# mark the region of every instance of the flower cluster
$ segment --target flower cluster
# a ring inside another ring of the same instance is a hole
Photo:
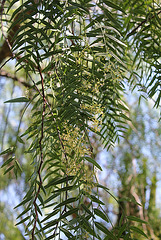
[[[67,158],[63,157],[63,162],[65,170],[67,175],[77,175],[83,183],[83,187],[85,191],[91,191],[94,185],[94,170],[85,159],[85,156],[91,156],[91,149],[90,149],[87,137],[85,133],[86,132],[80,131],[79,127],[73,127],[69,125],[66,123],[64,126],[64,133],[62,134],[62,138],[64,145]]]

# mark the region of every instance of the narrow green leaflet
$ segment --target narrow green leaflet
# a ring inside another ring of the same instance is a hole
[[[47,215],[48,216],[44,218],[41,222],[43,222],[47,220],[52,217],[54,217],[59,211],[60,213],[60,209],[58,209],[56,210],[51,213]]]
[[[69,238],[67,239],[73,239],[74,240],[75,239],[73,235],[66,229],[62,227],[58,228]]]
[[[14,147],[9,147],[9,148],[5,150],[0,153],[0,156],[8,153],[13,153],[15,149]]]
[[[16,169],[21,172],[22,172],[22,169],[18,161],[16,160],[15,159]]]
[[[74,208],[70,209],[67,213],[66,211],[63,215],[60,216],[59,220],[63,219],[73,214],[73,213],[77,213],[79,209],[80,208]]]
[[[96,227],[104,233],[105,233],[105,234],[107,237],[108,240],[108,237],[112,238],[112,240],[116,240],[117,238],[111,233],[113,232],[111,232],[106,228],[108,227],[106,227],[102,224],[99,222],[95,222]]]
[[[102,169],[100,165],[93,159],[89,157],[84,157],[84,159],[91,163],[95,166],[100,170],[102,171]]]
[[[29,220],[30,216],[27,216],[27,217],[20,221],[15,225],[17,225],[21,224],[28,220]]]
[[[32,196],[28,196],[30,197],[24,199],[21,203],[16,206],[15,208],[17,208],[25,204],[31,200],[32,198]]]
[[[74,176],[67,176],[62,178],[58,177],[57,177],[50,181],[45,187],[46,188],[50,187],[51,186],[57,185],[62,183],[66,183],[68,181],[73,180]]]
[[[7,169],[4,173],[4,175],[10,171],[14,168],[14,165],[13,165]]]
[[[148,239],[148,237],[140,228],[133,226],[131,226],[130,229],[134,232],[136,232],[140,234]]]
[[[126,14],[124,10],[119,6],[110,1],[106,0],[103,0],[104,3],[108,6],[112,8],[120,11],[124,13],[125,14]]]
[[[20,97],[18,98],[17,98],[5,101],[4,103],[16,103],[27,102],[31,101],[27,98],[25,97]]]
[[[134,216],[128,216],[127,219],[131,221],[139,222],[142,223],[147,224],[149,223],[141,219]]]
[[[95,196],[93,195],[89,195],[89,197],[92,201],[97,203],[101,205],[106,205],[104,203]]]
[[[83,228],[87,230],[87,233],[88,231],[91,235],[96,237],[96,235],[95,231],[93,227],[88,220],[89,220],[90,217],[86,217],[82,216],[81,218],[82,220]]]
[[[59,208],[68,204],[71,203],[75,202],[77,200],[74,196],[74,198],[69,198],[57,205],[55,208]]]
[[[137,202],[134,198],[130,197],[132,198],[125,197],[123,198],[121,198],[117,201],[121,202],[125,201],[130,202],[132,202],[140,206],[143,206],[141,204]]]
[[[17,136],[17,139],[20,143],[25,144],[25,143],[20,136]]]
[[[22,213],[21,211],[21,215],[20,213],[16,219],[20,218],[25,214],[30,211],[31,207],[27,207]]]
[[[120,238],[124,232],[124,230],[125,232],[127,227],[126,222],[125,225],[124,223],[122,227],[119,227],[118,238]]]
[[[86,212],[93,218],[95,218],[94,214],[93,214],[85,204],[81,204],[82,207],[85,211]]]
[[[5,166],[12,162],[15,158],[16,157],[12,157],[10,158],[3,163],[1,167],[3,168]]]
[[[61,194],[59,193],[55,193],[57,194],[53,194],[48,198],[44,201],[44,205],[45,204],[51,201],[55,198],[59,196]]]
[[[94,211],[95,214],[99,217],[107,222],[109,222],[108,218],[107,217],[103,212],[104,211],[102,211],[97,208],[95,208]]]

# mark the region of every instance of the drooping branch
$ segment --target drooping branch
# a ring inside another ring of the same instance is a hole
[[[15,35],[15,34],[19,28],[20,26],[20,22],[17,23],[17,24],[12,27],[8,33],[7,37],[6,37],[4,42],[1,48],[0,53],[0,64],[8,57],[13,57],[13,52],[12,54],[11,48],[13,44],[13,39]],[[19,13],[14,19],[13,21],[15,22],[18,19],[19,15]],[[2,8],[1,13],[1,18],[2,18],[3,10]],[[2,20],[1,21],[1,26],[2,24]],[[2,25],[1,28],[3,27]],[[4,33],[3,34],[4,36]]]
[[[129,33],[128,32],[127,38],[130,37],[130,36],[135,34],[137,30],[141,27],[149,20],[153,19],[155,16],[156,15],[152,15],[151,17],[148,17],[145,19],[137,26]],[[157,15],[159,15],[161,12],[161,10],[156,14]]]
[[[13,57],[16,55],[12,52],[12,48],[14,41],[14,37],[19,28],[20,28],[21,22],[20,19],[18,22],[17,20],[22,18],[19,17],[21,16],[23,12],[21,11],[14,17],[13,22],[15,22],[17,21],[17,23],[11,27],[6,37],[4,34],[3,29],[3,24],[2,17],[4,8],[5,0],[3,0],[1,6],[0,5],[1,22],[1,26],[2,34],[4,38],[5,39],[3,44],[0,50],[0,64],[8,57]],[[32,10],[29,10],[29,11],[24,14],[31,14]],[[38,3],[40,2],[35,0],[35,4],[40,4]]]
[[[32,78],[30,74],[28,72],[28,75],[33,83],[34,84],[34,88],[38,91],[39,95],[42,97],[43,101],[43,109],[42,118],[41,133],[41,137],[39,141],[40,155],[40,164],[38,170],[39,179],[40,181],[38,189],[33,203],[34,204],[36,219],[35,217],[34,226],[32,232],[32,240],[34,240],[34,234],[38,217],[36,201],[38,197],[40,191],[41,185],[42,187],[41,171],[42,165],[44,160],[43,159],[42,144],[44,124],[44,117],[46,106],[48,107],[51,114],[53,118],[53,120],[56,126],[56,129],[59,140],[66,162],[67,165],[68,161],[67,154],[65,148],[65,147],[60,134],[59,128],[58,128],[56,119],[54,115],[51,107],[48,101],[45,96],[44,89],[44,81],[40,67],[38,67],[39,74],[41,79],[42,91],[42,92],[40,91],[35,82]],[[56,225],[55,229],[53,233],[53,237],[55,237],[56,231],[59,223],[59,219],[56,224]],[[68,175],[66,172],[66,187],[68,187]],[[68,193],[66,189],[65,194],[65,199],[66,201],[68,197]],[[62,209],[61,216],[65,211],[66,213],[66,206],[65,204],[63,211]]]
[[[16,76],[4,70],[0,70],[0,75],[1,77],[5,77],[13,80],[14,81],[19,83],[26,87],[31,88],[31,85],[29,83],[25,82],[20,78],[19,78]]]
[[[36,226],[36,225],[38,218],[37,205],[36,203],[38,196],[39,195],[42,184],[41,170],[43,162],[44,162],[43,155],[43,148],[42,143],[44,135],[44,120],[46,105],[45,97],[44,86],[44,80],[40,69],[39,67],[39,72],[41,79],[42,94],[43,100],[43,109],[42,113],[41,128],[41,134],[39,142],[40,154],[40,162],[38,170],[39,181],[39,185],[38,189],[36,193],[35,199],[34,199],[33,203],[35,210],[35,216],[34,225],[32,231],[32,240],[34,240],[35,239],[34,234]]]

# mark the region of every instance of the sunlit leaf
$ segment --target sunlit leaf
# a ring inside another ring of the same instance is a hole
[[[18,98],[17,98],[5,101],[4,103],[16,103],[27,102],[31,101],[27,98],[25,97],[20,97]]]

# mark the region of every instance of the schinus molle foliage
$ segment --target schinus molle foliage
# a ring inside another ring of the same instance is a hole
[[[125,45],[122,40],[120,23],[117,19],[118,12],[124,12],[121,8],[109,1],[101,0],[96,2],[87,0],[46,1],[24,1],[20,5],[18,1],[5,1],[4,12],[11,15],[8,33],[18,24],[18,29],[14,34],[10,48],[13,56],[17,61],[17,71],[25,70],[27,78],[33,83],[34,95],[31,100],[32,112],[30,127],[21,136],[31,140],[31,146],[25,151],[30,155],[33,168],[33,173],[29,180],[30,187],[23,200],[17,207],[24,206],[24,210],[19,216],[19,224],[26,223],[26,234],[32,239],[114,239],[131,239],[131,230],[127,222],[116,231],[109,231],[107,225],[110,221],[103,209],[104,204],[99,198],[97,189],[101,188],[108,192],[108,189],[98,183],[95,172],[97,168],[101,170],[100,166],[94,159],[93,148],[90,141],[91,133],[98,135],[104,147],[108,148],[115,143],[118,137],[125,129],[128,118],[126,114],[127,109],[122,100],[122,94],[124,90],[123,80],[126,67],[124,56]],[[98,218],[102,219],[104,223],[99,222]]]

